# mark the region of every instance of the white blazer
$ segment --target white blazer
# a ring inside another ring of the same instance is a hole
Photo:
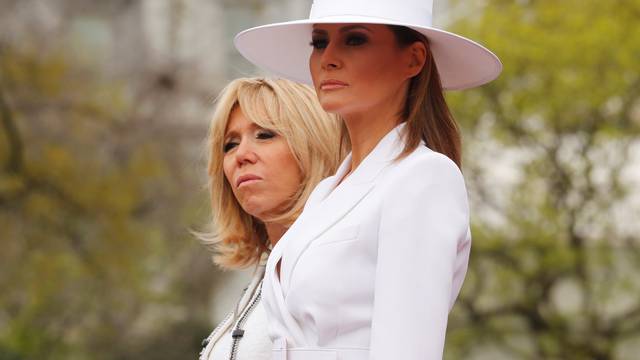
[[[272,359],[299,360],[418,360],[442,358],[448,314],[459,292],[466,272],[470,248],[469,213],[467,195],[462,175],[455,163],[442,154],[432,151],[422,144],[407,157],[399,161],[393,161],[404,147],[402,123],[386,135],[353,173],[337,186],[338,182],[350,168],[351,156],[345,158],[336,175],[323,180],[314,190],[302,214],[276,245],[268,259],[263,287],[263,301],[269,320],[269,334],[274,344]],[[281,260],[280,277],[276,271],[276,264]]]

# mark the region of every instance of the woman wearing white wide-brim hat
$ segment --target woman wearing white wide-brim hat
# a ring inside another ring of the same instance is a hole
[[[238,34],[235,43],[240,52],[256,65],[290,79],[313,83],[323,108],[343,118],[346,139],[353,148],[335,175],[322,181],[311,195],[303,212],[274,248],[267,263],[263,288],[264,303],[269,321],[269,335],[274,342],[273,359],[301,360],[440,359],[443,351],[448,314],[459,292],[466,272],[471,241],[467,195],[460,167],[460,138],[457,126],[444,100],[443,89],[463,89],[481,85],[496,78],[503,67],[497,57],[479,44],[460,36],[431,27],[432,2],[423,0],[314,0],[309,19],[256,27]]]

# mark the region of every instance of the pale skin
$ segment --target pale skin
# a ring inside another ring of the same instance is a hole
[[[354,171],[385,135],[402,121],[401,112],[406,100],[410,79],[419,74],[426,61],[427,47],[421,42],[416,42],[406,47],[399,46],[393,32],[386,25],[372,24],[314,24],[312,35],[312,44],[314,48],[309,60],[310,69],[314,85],[320,102],[325,111],[339,115],[344,119],[352,146],[352,157],[351,168],[345,178]]]
[[[282,136],[271,130],[260,127],[245,116],[241,109],[238,107],[231,112],[225,133],[223,167],[224,174],[236,198],[244,211],[263,222],[265,226],[271,246],[275,245],[287,229],[286,224],[271,220],[285,210],[289,199],[296,193],[302,181],[302,173],[286,140]]]

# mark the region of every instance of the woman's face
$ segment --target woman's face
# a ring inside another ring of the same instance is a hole
[[[288,202],[298,189],[302,181],[302,174],[285,138],[275,132],[261,127],[245,117],[241,109],[237,106],[232,112],[225,132],[223,168],[225,177],[230,185],[235,196],[244,211],[262,221],[268,221],[268,219],[285,211]]]
[[[394,34],[390,28],[385,25],[373,24],[314,24],[311,43],[313,50],[309,61],[313,82],[321,104],[326,111],[348,117],[351,113],[365,112],[373,109],[400,104],[404,98],[407,81],[416,73],[410,71],[410,64],[412,60],[410,47],[400,48]]]

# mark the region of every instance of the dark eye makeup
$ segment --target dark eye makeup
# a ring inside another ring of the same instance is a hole
[[[256,138],[261,140],[270,139],[276,136],[276,135],[273,131],[265,130],[261,130],[256,134]]]
[[[359,46],[364,44],[369,41],[368,35],[354,31],[344,35],[344,44],[347,46]],[[322,35],[313,35],[310,44],[314,49],[318,50],[326,48],[329,42],[328,36]]]
[[[345,44],[349,46],[358,46],[364,44],[368,41],[368,37],[366,35],[354,32],[347,35],[345,40]]]
[[[237,146],[237,143],[233,141],[227,141],[223,146],[223,152],[226,153],[232,149],[236,146]]]
[[[310,43],[311,46],[315,49],[322,49],[326,48],[327,44],[328,44],[328,40],[324,38],[312,38],[312,40]]]
[[[271,139],[277,136],[277,135],[274,131],[263,129],[261,129],[256,132],[255,137],[256,139],[261,140],[266,140]],[[239,144],[237,140],[235,140],[231,139],[224,143],[223,148],[223,153],[227,153],[228,152],[234,148]]]

